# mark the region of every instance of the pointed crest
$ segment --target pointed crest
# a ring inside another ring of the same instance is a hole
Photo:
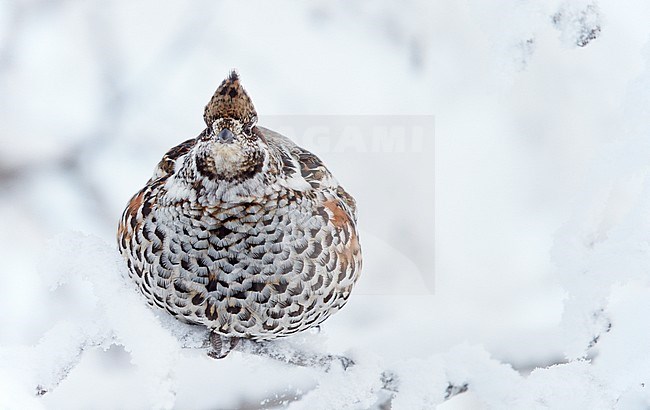
[[[257,115],[252,101],[240,83],[239,76],[233,69],[227,78],[220,85],[205,108],[204,117],[207,126],[210,127],[215,120],[219,118],[230,118],[237,119],[245,123],[254,123],[257,119]]]

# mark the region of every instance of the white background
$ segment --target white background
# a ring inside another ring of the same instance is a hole
[[[650,158],[650,4],[645,1],[376,1],[254,2],[245,4],[209,2],[0,0],[0,408],[359,408],[391,402],[394,409],[431,408],[443,402],[448,384],[469,385],[469,391],[444,403],[447,408],[645,408],[650,406],[650,331],[646,331],[650,305],[650,188],[647,182]],[[315,150],[358,201],[364,261],[363,277],[346,308],[326,322],[320,334],[299,336],[288,344],[353,357],[358,365],[347,372],[297,368],[236,352],[223,361],[210,360],[201,349],[181,349],[178,337],[185,331],[152,314],[120,279],[123,270],[113,244],[117,220],[129,197],[144,184],[165,150],[201,132],[203,105],[231,68],[237,68],[264,124],[279,118],[319,119],[331,114],[340,121],[357,116],[435,116],[435,150],[387,155],[364,150]],[[399,392],[392,396],[381,389],[380,374],[388,368],[400,377]],[[598,37],[582,48],[575,44],[596,29]],[[49,393],[35,397],[38,384]]]

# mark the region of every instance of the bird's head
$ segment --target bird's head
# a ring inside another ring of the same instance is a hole
[[[204,117],[207,128],[202,134],[197,144],[197,154],[196,161],[197,171],[204,176],[217,181],[236,181],[248,179],[262,170],[263,165],[269,156],[269,149],[264,138],[256,128],[257,114],[250,98],[240,83],[239,76],[233,71],[220,85],[205,108]]]

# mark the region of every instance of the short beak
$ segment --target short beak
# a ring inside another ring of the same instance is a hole
[[[223,143],[231,143],[234,139],[235,137],[233,133],[227,128],[223,128],[218,134],[216,138],[218,142]]]

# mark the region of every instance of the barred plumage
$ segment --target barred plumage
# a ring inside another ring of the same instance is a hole
[[[277,133],[256,125],[258,115],[234,71],[222,83],[206,107],[204,117],[207,127],[198,137],[184,142],[166,153],[148,183],[128,203],[118,228],[119,248],[128,265],[130,275],[151,305],[164,309],[184,322],[206,326],[216,334],[227,337],[267,340],[289,335],[317,326],[346,303],[361,268],[361,253],[356,226],[356,207],[354,199],[344,191],[319,158]]]

